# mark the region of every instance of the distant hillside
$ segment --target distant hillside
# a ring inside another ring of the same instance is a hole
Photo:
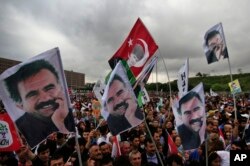
[[[189,78],[189,90],[190,90],[195,87],[195,86],[201,82],[203,82],[205,91],[209,91],[211,87],[213,91],[230,91],[228,84],[231,80],[230,79],[230,75],[210,76],[202,76],[203,75],[200,76]],[[250,73],[244,73],[240,74],[233,74],[233,80],[238,79],[239,81],[243,92],[250,92]],[[158,90],[169,91],[169,88],[168,83],[163,83],[165,84],[159,83],[158,84]],[[156,83],[146,84],[146,89],[149,91],[155,91],[156,89]],[[172,91],[176,92],[178,91],[177,86],[177,80],[175,80],[171,82],[171,87]]]

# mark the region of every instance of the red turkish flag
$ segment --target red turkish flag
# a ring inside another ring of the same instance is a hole
[[[2,113],[4,114],[0,114],[0,151],[14,151],[19,149],[21,145],[18,134],[17,133],[14,124],[7,113]]]
[[[144,25],[140,18],[139,17],[134,26],[127,37],[124,42],[118,50],[109,61],[109,63],[112,69],[113,69],[120,59],[126,60],[131,70],[135,77],[139,75],[143,68],[146,63],[154,54],[158,48],[154,40],[147,29]]]
[[[177,154],[178,152],[177,146],[176,146],[171,137],[169,134],[170,133],[166,133],[168,134],[168,141],[169,153],[172,154]]]

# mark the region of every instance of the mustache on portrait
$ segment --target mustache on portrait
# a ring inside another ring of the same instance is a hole
[[[190,121],[190,125],[192,125],[192,124],[197,122],[201,123],[202,126],[203,120],[202,122],[201,118],[196,118],[198,119],[193,119]]]
[[[116,111],[118,110],[116,109],[120,109],[119,108],[124,106],[126,110],[128,107],[128,103],[127,103],[124,101],[122,101],[122,102],[116,105],[113,110]]]
[[[56,102],[56,99],[52,99],[54,100],[50,100],[43,102],[41,102],[35,106],[35,109],[38,110],[43,108],[43,107],[48,105],[52,105],[52,106],[55,111],[58,107],[59,109],[59,103]]]

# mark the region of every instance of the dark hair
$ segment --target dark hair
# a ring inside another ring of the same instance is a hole
[[[40,154],[41,152],[45,152],[44,151],[49,149],[49,146],[46,144],[40,144],[37,150],[37,154]]]
[[[219,31],[215,30],[212,31],[207,34],[206,40],[206,44],[208,47],[208,40],[209,40],[215,36],[215,35],[220,34]]]
[[[107,143],[103,141],[103,142],[100,143],[99,146],[100,147],[107,144]]]
[[[9,93],[11,98],[16,102],[22,102],[22,101],[18,88],[18,83],[27,79],[41,71],[42,69],[46,69],[53,73],[57,80],[58,81],[59,79],[58,74],[54,67],[47,61],[42,59],[40,59],[24,65],[20,67],[16,73],[10,76],[4,80],[8,91]]]
[[[124,86],[126,86],[126,85],[124,81],[119,75],[115,74],[109,85],[109,87],[112,85],[115,80],[117,80],[123,83]]]
[[[190,91],[190,92],[180,99],[179,104],[179,108],[177,110],[179,114],[182,114],[181,110],[181,106],[184,102],[185,103],[195,97],[201,102],[202,102],[202,100],[198,93],[194,91]]]
[[[168,165],[172,165],[173,163],[174,162],[179,165],[183,166],[184,165],[181,157],[177,154],[174,154],[170,155],[167,159],[167,161]]]
[[[144,142],[145,146],[147,146],[147,143],[153,143],[152,139],[148,138],[146,138]]]
[[[58,160],[62,158],[63,160],[63,155],[58,153],[56,153],[52,155],[49,161],[49,166],[51,163],[51,161],[56,160]]]
[[[212,160],[213,161],[219,157],[221,160],[221,157],[214,151],[210,153],[208,157],[208,165],[210,166],[212,164]]]

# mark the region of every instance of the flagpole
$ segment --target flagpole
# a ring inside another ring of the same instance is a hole
[[[235,120],[237,120],[237,113],[236,110],[237,112],[236,107],[236,103],[235,94],[233,93],[234,109],[235,115]],[[228,56],[227,60],[228,58],[228,62],[230,74],[231,83],[233,80],[231,69],[231,66],[230,61]]]
[[[166,65],[166,64],[163,57],[162,56],[160,52],[160,49],[158,49],[159,53],[161,57],[166,71],[168,80],[169,90],[170,99],[169,99],[171,103],[172,97],[171,83],[170,81],[168,71]],[[171,110],[171,105],[172,105],[170,102],[169,107]],[[168,117],[169,119],[170,114],[169,112]]]
[[[81,155],[80,150],[80,148],[78,140],[78,130],[76,126],[75,128],[76,132],[75,137],[76,147],[78,148],[76,148],[78,156],[79,162],[79,166],[83,166],[82,163]]]
[[[158,61],[156,61],[156,94],[159,95],[158,84],[158,64],[157,66],[158,62],[157,64]]]
[[[163,162],[158,149],[152,135],[149,128],[147,123],[146,120],[147,119],[144,120],[145,124],[145,125],[148,131],[150,138],[152,141],[156,150],[156,152],[161,164],[161,166],[164,166]],[[145,117],[145,115],[143,116]]]
[[[159,51],[159,53],[161,57],[164,64],[164,65],[167,75],[169,87],[169,92],[170,98],[172,96],[171,85],[171,83],[169,77],[168,71],[166,65],[166,64],[163,57],[162,56],[160,52],[160,49],[158,49]]]

